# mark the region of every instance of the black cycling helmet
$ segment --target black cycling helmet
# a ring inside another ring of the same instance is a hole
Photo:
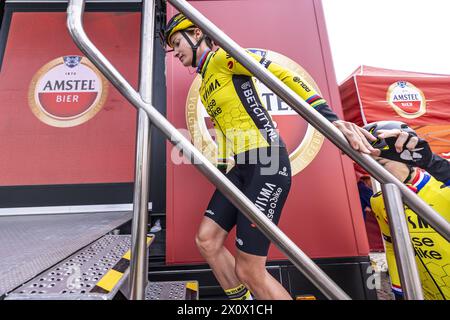
[[[407,177],[403,182],[405,183],[409,181],[414,171],[415,161],[410,156],[406,156],[407,160],[403,152],[401,154],[396,151],[395,147],[396,137],[391,137],[383,139],[378,137],[378,130],[388,130],[397,129],[410,134],[405,144],[406,145],[409,140],[412,136],[417,136],[416,132],[412,129],[406,124],[402,122],[398,121],[378,121],[365,125],[364,128],[374,136],[377,140],[370,142],[373,147],[381,150],[380,157],[400,162],[405,163],[409,170],[409,173]],[[407,149],[406,153],[410,155],[411,154]]]
[[[368,124],[363,127],[378,139],[371,143],[373,147],[381,150],[380,157],[404,163],[410,168],[410,177],[414,166],[425,170],[438,180],[445,183],[441,188],[450,186],[450,173],[447,160],[433,153],[427,141],[417,136],[416,132],[403,122],[395,121],[381,121]],[[409,150],[404,147],[401,153],[396,152],[395,147],[396,137],[391,137],[383,139],[378,138],[378,131],[382,129],[387,130],[394,129],[398,129],[404,132],[407,132],[409,136],[404,145],[406,145],[409,139],[414,136],[419,138],[418,141],[414,149]],[[405,182],[409,181],[409,176],[405,181]]]
[[[368,124],[363,127],[378,139],[374,142],[370,142],[374,148],[380,149],[381,152],[380,157],[404,163],[409,166],[416,166],[428,170],[433,160],[433,154],[429,145],[426,141],[420,138],[413,129],[412,129],[405,123],[397,121],[381,121]],[[409,134],[409,136],[405,143],[401,152],[397,152],[395,146],[398,137],[378,138],[378,130],[390,130],[392,129],[398,129]],[[409,141],[413,137],[418,137],[418,141],[414,149],[409,150],[405,148]]]
[[[387,139],[378,138],[378,130],[387,130],[398,129],[409,134],[408,140],[413,136],[417,136],[416,132],[412,129],[405,123],[398,121],[378,121],[365,125],[364,128],[366,130],[374,136],[377,140],[370,142],[372,146],[377,149],[384,150],[389,150],[395,145],[396,138],[385,138]],[[395,152],[395,147],[393,151]]]

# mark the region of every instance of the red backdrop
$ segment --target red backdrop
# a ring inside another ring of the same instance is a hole
[[[67,128],[52,127],[40,121],[32,112],[28,104],[28,88],[33,77],[41,67],[56,58],[69,55],[82,55],[71,39],[66,27],[66,12],[49,13],[27,12],[18,12],[13,14],[0,76],[0,101],[2,112],[0,118],[0,186],[22,185],[127,182],[134,181],[135,135],[136,111],[110,84],[107,100],[102,109],[95,117],[80,125]],[[140,13],[94,13],[86,12],[84,19],[84,24],[87,33],[98,47],[128,80],[136,87],[138,73]]]
[[[326,140],[317,157],[305,170],[293,177],[293,184],[280,223],[280,228],[311,257],[338,257],[367,255],[368,248],[352,163],[349,159],[341,155],[340,151]],[[336,84],[320,1],[306,0],[302,1],[292,0],[272,1],[190,1],[193,5],[242,46],[249,48],[263,48],[275,51],[289,57],[305,68],[313,77],[325,97],[339,114],[342,114],[339,96]],[[191,164],[174,164],[171,160],[172,146],[168,144],[167,183],[167,263],[187,263],[203,261],[195,247],[194,238],[197,229],[214,188]],[[177,128],[186,129],[185,105],[188,92],[195,75],[193,69],[187,70],[169,54],[167,58],[167,115]],[[272,246],[268,256],[272,259],[285,259],[284,255]],[[234,235],[228,239],[228,247],[234,251]],[[168,7],[168,19],[175,13],[174,8]]]

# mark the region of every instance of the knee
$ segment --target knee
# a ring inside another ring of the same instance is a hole
[[[236,260],[235,269],[235,273],[239,280],[247,286],[252,288],[256,286],[259,282],[263,281],[266,273],[265,267],[261,269],[259,266]]]
[[[204,258],[205,257],[214,256],[219,250],[221,246],[220,241],[219,241],[212,236],[207,233],[200,231],[196,235],[195,239],[197,247]]]

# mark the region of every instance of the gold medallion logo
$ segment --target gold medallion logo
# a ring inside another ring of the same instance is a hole
[[[409,82],[403,81],[399,81],[394,83],[390,86],[388,90],[386,99],[391,106],[397,114],[404,118],[411,119],[417,118],[426,113],[426,100],[424,95],[422,91]]]
[[[94,117],[102,108],[106,100],[108,89],[107,81],[88,59],[80,56],[65,56],[53,60],[42,67],[35,75],[32,80],[30,85],[28,98],[30,107],[34,115],[43,122],[49,125],[57,127],[70,127],[79,125]]]
[[[297,174],[309,165],[316,156],[320,150],[324,140],[323,135],[310,125],[284,102],[262,83],[255,79],[258,87],[260,98],[272,117],[275,125],[279,131],[285,142],[290,153],[290,158],[292,170],[292,175]],[[202,80],[200,75],[197,75],[190,88],[186,103],[186,121],[193,143],[213,164],[217,164],[217,147],[210,119],[201,101],[199,94],[199,90]],[[305,69],[292,60],[276,52],[257,49],[250,49],[250,51],[291,70],[300,75],[320,94],[319,88],[312,78]]]

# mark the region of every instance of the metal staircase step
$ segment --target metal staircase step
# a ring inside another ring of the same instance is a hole
[[[90,244],[132,219],[132,211],[122,211],[118,212],[106,211],[104,212],[51,214],[33,215],[0,216],[0,297],[29,281]]]
[[[77,252],[65,260],[8,294],[5,299],[8,300],[108,300],[113,298],[128,275],[130,260],[130,254],[131,236],[127,235],[106,235],[87,247]],[[147,244],[150,245],[154,238],[154,235],[148,235]]]
[[[199,296],[198,287],[199,289],[198,281],[170,281],[168,282],[149,282],[149,283],[146,289],[145,299],[148,300],[198,300]]]

